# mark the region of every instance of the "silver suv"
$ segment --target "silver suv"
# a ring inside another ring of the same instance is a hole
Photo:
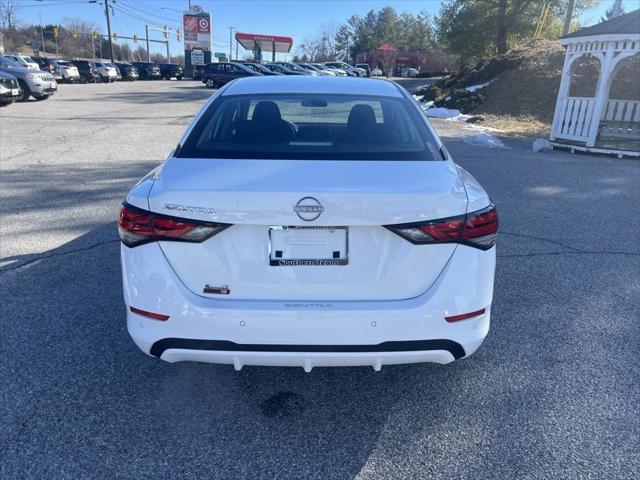
[[[0,70],[9,73],[17,78],[22,94],[21,101],[27,101],[31,95],[37,100],[44,100],[57,91],[57,84],[54,78],[50,73],[38,70],[28,69],[23,67],[14,61],[4,56],[0,56]]]

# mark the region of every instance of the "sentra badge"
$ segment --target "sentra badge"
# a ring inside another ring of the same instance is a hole
[[[193,213],[197,213],[211,215],[215,215],[216,213],[214,209],[210,208],[195,206],[187,206],[176,204],[164,204],[164,208],[167,210],[173,211]]]

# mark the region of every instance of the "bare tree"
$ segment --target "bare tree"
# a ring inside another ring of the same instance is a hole
[[[0,23],[2,26],[3,31],[10,30],[15,27],[16,23],[16,3],[12,0],[0,0]]]

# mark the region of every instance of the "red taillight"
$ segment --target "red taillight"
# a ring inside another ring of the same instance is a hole
[[[495,205],[491,204],[490,206],[482,210],[471,213],[466,215],[465,227],[460,242],[468,244],[486,250],[495,245],[497,238],[499,222],[497,212]]]
[[[165,321],[171,318],[167,315],[151,312],[140,309],[130,306],[130,311],[136,314],[148,317],[156,320]]]
[[[484,308],[479,310],[458,315],[445,317],[445,320],[450,323],[475,317],[482,315],[485,313],[486,309],[485,310]]]
[[[149,212],[127,204],[123,204],[120,211],[118,223],[118,228],[121,241],[127,246],[131,247],[158,240],[173,241],[202,242],[231,225],[182,219],[178,218],[155,214]]]
[[[419,223],[385,226],[390,230],[415,244],[454,243],[462,243],[485,250],[489,249],[496,243],[498,228],[498,220],[496,207],[492,204],[485,209],[459,216]]]

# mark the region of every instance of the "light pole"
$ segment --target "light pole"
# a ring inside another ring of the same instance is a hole
[[[149,32],[148,25],[145,25],[146,37],[147,55],[147,62],[150,62],[150,55],[149,36]]]
[[[234,28],[235,27],[230,26],[226,28],[230,29],[229,30],[229,61],[231,61],[232,57],[232,32]]]
[[[43,29],[42,22],[42,15],[43,14],[39,13],[40,32],[41,34],[42,48],[45,58],[46,56],[46,49],[45,45]]]

